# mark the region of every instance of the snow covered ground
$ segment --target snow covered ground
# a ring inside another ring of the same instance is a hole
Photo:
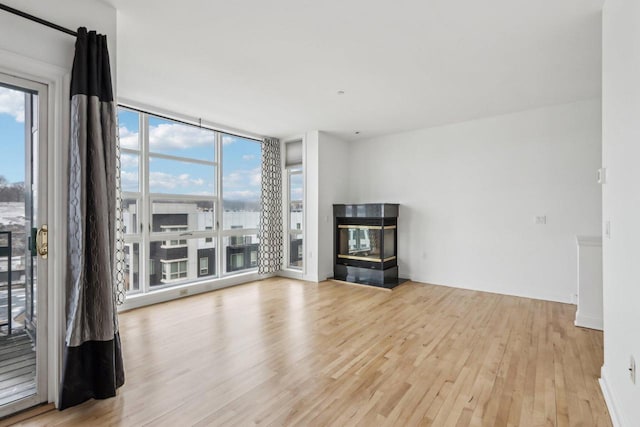
[[[26,218],[25,217],[25,204],[21,202],[0,202],[0,231],[12,231],[15,235],[13,244],[14,250],[14,255],[12,258],[12,266],[13,270],[24,270],[24,238]],[[24,278],[18,281],[22,283],[22,287],[17,283],[13,285],[12,294],[12,304],[11,311],[14,318],[20,314],[25,309]],[[7,290],[5,286],[0,289],[0,319],[4,322],[7,318]],[[7,260],[3,258],[0,262],[0,271],[7,271]],[[16,329],[21,327],[20,322],[17,322],[13,325]],[[1,243],[6,244],[6,242]]]
[[[13,250],[12,257],[12,269],[15,271],[24,270],[26,242],[25,229],[26,220],[25,215],[25,205],[21,202],[0,202],[0,231],[12,231],[12,246]],[[0,272],[7,271],[7,259],[0,259]],[[0,237],[0,245],[6,246],[6,236]]]
[[[10,225],[17,226],[25,226],[25,204],[22,202],[0,202],[0,230],[5,229],[5,227]]]

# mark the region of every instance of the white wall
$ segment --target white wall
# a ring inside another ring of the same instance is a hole
[[[311,281],[321,281],[333,275],[333,203],[348,203],[348,144],[329,133],[318,131],[311,131],[306,133],[304,140],[305,200],[305,263],[303,279]]]
[[[602,370],[602,384],[612,415],[617,418],[621,426],[640,426],[640,380],[634,386],[628,377],[629,357],[634,354],[637,365],[640,359],[640,253],[638,249],[640,240],[640,27],[640,3],[636,0],[606,0],[603,15],[603,166],[607,168],[607,183],[603,187],[603,220],[611,223],[611,239],[603,238],[604,276],[604,335],[605,363]]]
[[[602,238],[590,236],[577,236],[578,263],[577,267],[578,281],[578,295],[575,325],[599,330],[603,330],[603,299],[602,276]]]
[[[319,209],[318,215],[319,241],[318,245],[319,257],[319,264],[318,268],[319,280],[324,280],[329,277],[333,277],[333,256],[334,252],[333,243],[334,236],[333,211],[333,204],[340,203],[348,203],[350,198],[349,191],[348,171],[350,166],[348,144],[342,140],[325,132],[320,132],[320,156],[319,160],[320,168]]]
[[[349,144],[349,166],[352,202],[385,202],[400,203],[398,250],[400,276],[423,282],[565,302],[571,302],[577,293],[575,236],[581,234],[600,235],[601,211],[600,188],[594,177],[601,160],[600,100],[595,99],[457,124],[386,136]],[[534,217],[547,215],[547,225],[535,225]]]
[[[319,182],[320,178],[319,161],[319,145],[320,131],[310,131],[305,134],[303,141],[304,194],[304,214],[305,220],[303,225],[304,229],[304,243],[305,256],[303,260],[304,265],[303,270],[304,270],[303,279],[318,282],[318,243],[319,229],[318,225],[319,193]]]

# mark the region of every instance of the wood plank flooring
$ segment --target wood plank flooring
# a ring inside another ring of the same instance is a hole
[[[187,426],[192,425],[408,426],[421,425],[446,426],[611,426],[610,421],[597,381],[603,356],[601,332],[574,327],[575,306],[408,282],[389,292],[328,282],[316,284],[281,278],[274,278],[124,313],[119,317],[128,379],[116,398],[89,402],[62,412],[52,411],[24,422],[19,425],[65,425]]]
[[[31,341],[25,332],[18,332],[8,336],[0,336],[0,406],[7,404],[26,397],[36,394],[36,385],[35,381],[36,373],[36,354]]]

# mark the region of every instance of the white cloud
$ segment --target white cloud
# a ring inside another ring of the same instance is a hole
[[[15,122],[23,123],[25,119],[25,96],[23,92],[2,87],[0,87],[0,114],[7,114],[13,117],[17,121]]]
[[[121,148],[135,149],[139,151],[138,132],[134,132],[123,126],[119,127],[119,136]]]
[[[121,183],[123,191],[138,191],[138,174],[135,172],[128,172],[123,170],[121,173]]]
[[[302,188],[298,188],[300,187],[296,188],[292,188],[291,191],[291,195],[292,199],[296,200],[300,200],[302,198],[303,194]]]
[[[121,154],[120,162],[122,168],[137,168],[138,166],[138,156],[136,155],[125,154]]]
[[[224,175],[223,182],[225,189],[230,188],[230,189],[252,187],[259,187],[261,182],[261,168],[255,168],[248,170],[237,170],[228,174]]]
[[[155,151],[171,149],[183,149],[196,147],[209,146],[213,147],[215,140],[215,135],[212,131],[201,129],[196,127],[178,124],[161,124],[157,126],[150,126],[149,135],[150,150]]]
[[[204,186],[206,183],[202,178],[191,178],[190,174],[183,173],[185,174],[174,175],[162,172],[151,172],[149,175],[149,185],[152,192],[159,190],[174,190],[182,188],[187,188],[191,189],[195,186],[196,187]]]
[[[224,175],[223,180],[223,198],[226,200],[235,200],[254,201],[259,199],[260,193],[261,172],[260,168],[254,168],[256,169],[238,170]]]
[[[257,156],[250,154],[246,154],[248,155],[244,155],[243,154],[242,159],[246,161],[255,159],[256,157]]]
[[[223,145],[227,145],[232,143],[235,142],[235,137],[232,136],[227,134],[223,134],[222,137],[222,141]]]

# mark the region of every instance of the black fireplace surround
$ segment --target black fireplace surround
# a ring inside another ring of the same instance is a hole
[[[376,204],[334,204],[334,279],[337,280],[386,288],[391,289],[406,280],[398,279],[397,252],[397,221],[399,210],[399,204],[380,203]]]

